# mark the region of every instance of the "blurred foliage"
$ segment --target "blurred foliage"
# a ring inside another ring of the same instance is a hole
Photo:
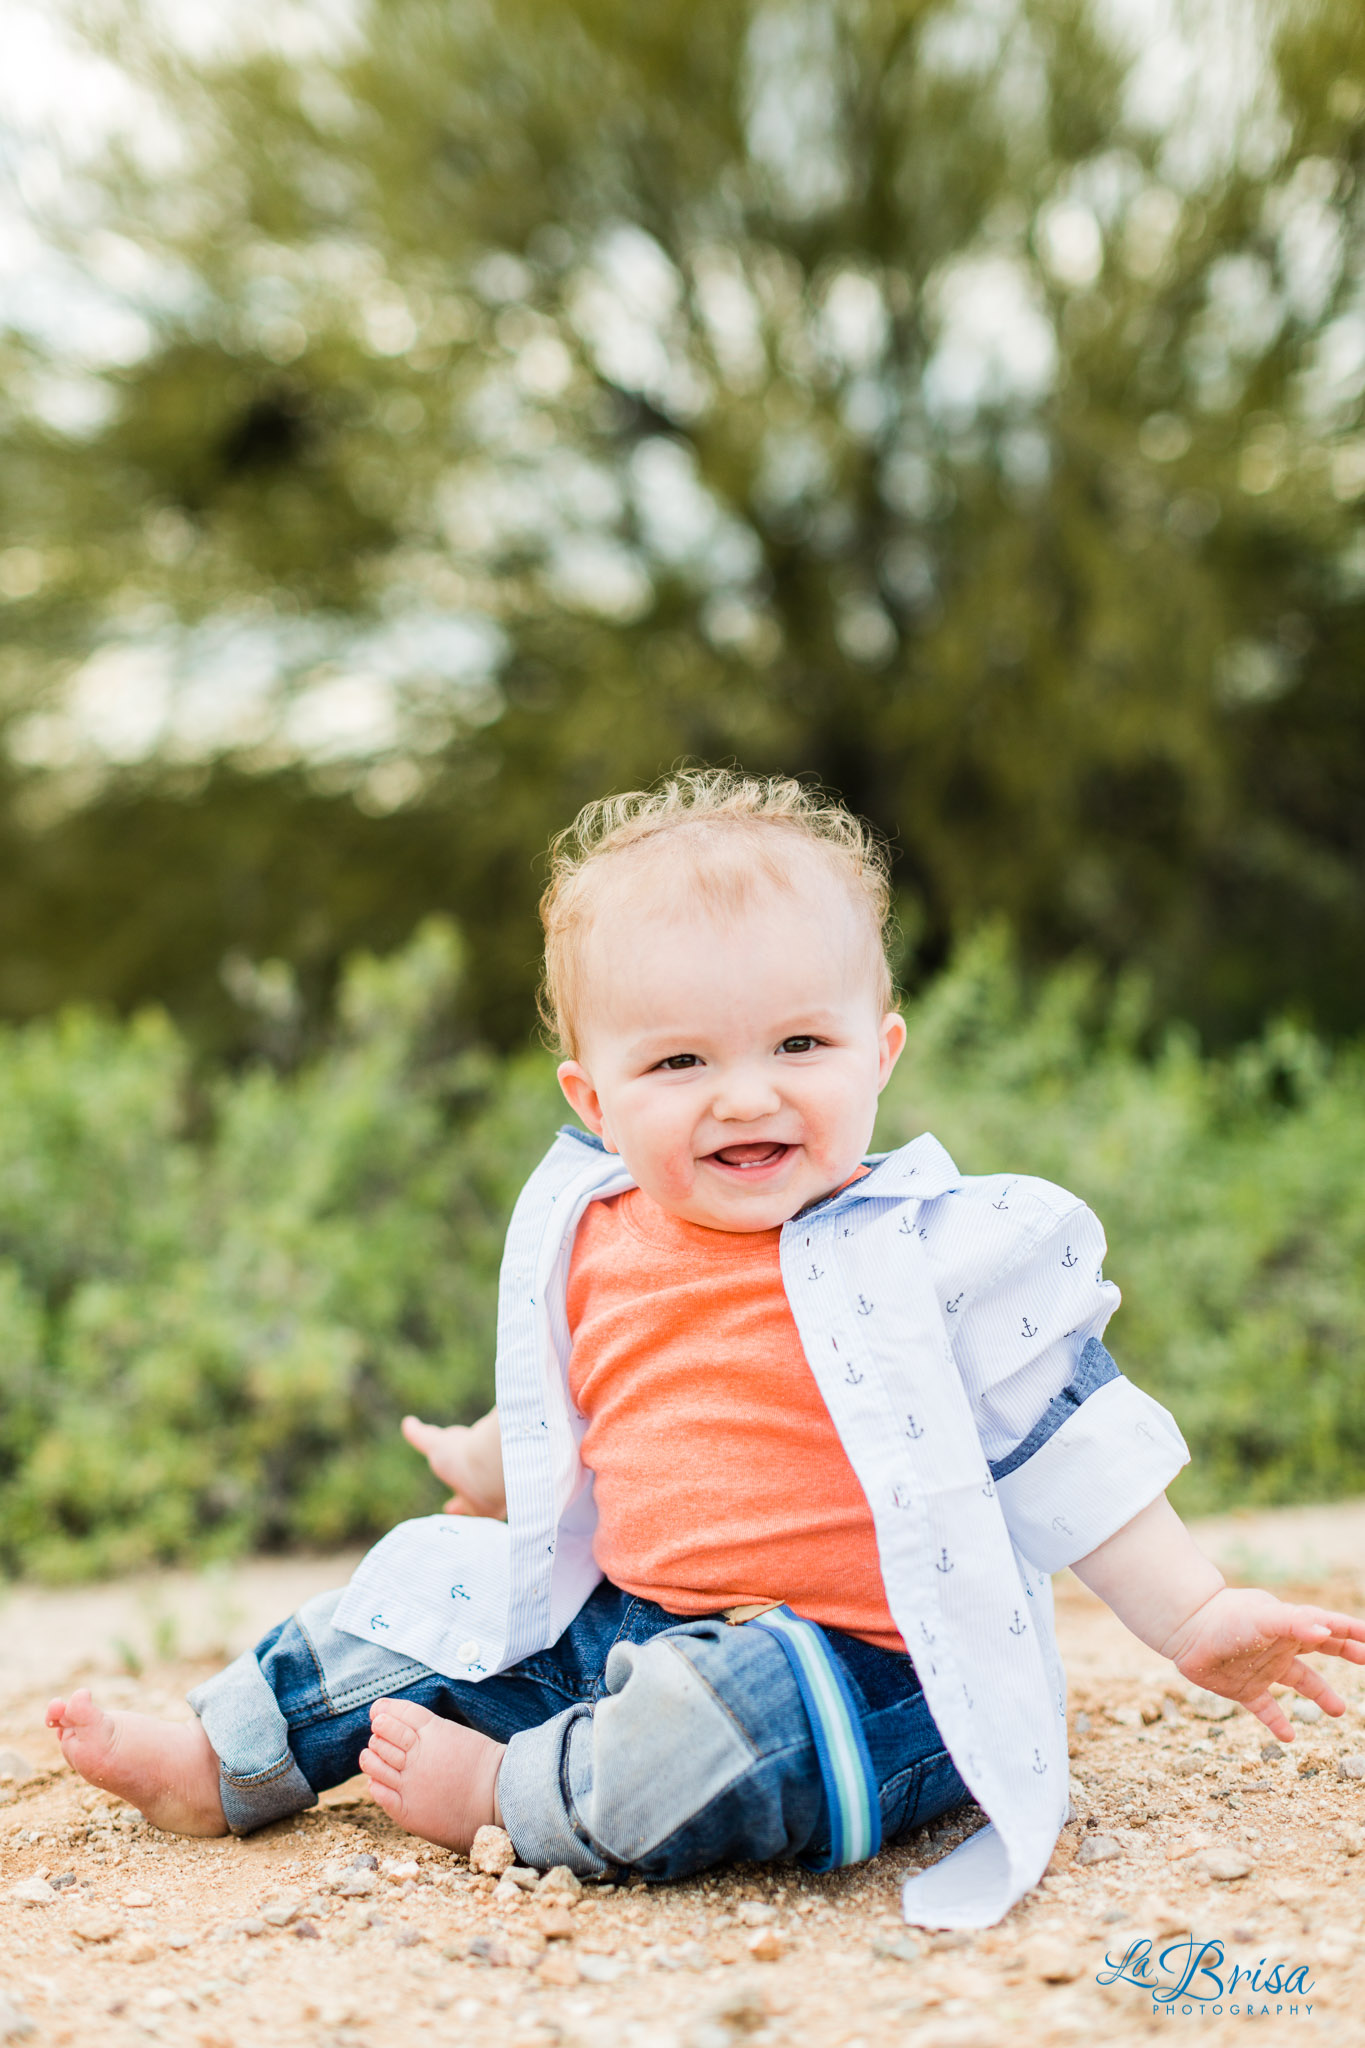
[[[494,1059],[472,1046],[459,1023],[461,950],[449,926],[431,922],[401,955],[349,965],[327,1045],[284,1076],[265,1063],[202,1086],[176,1028],[152,1011],[123,1024],[83,1011],[0,1031],[0,1565],[56,1578],[298,1543],[331,1544],[375,1535],[401,1516],[434,1510],[442,1494],[396,1428],[405,1411],[469,1420],[491,1399],[497,1272],[510,1207],[564,1113],[549,1061],[536,1054]],[[1108,995],[1098,972],[1066,968],[1030,996],[1003,939],[987,932],[909,1009],[910,1043],[884,1103],[880,1144],[932,1127],[967,1171],[1035,1171],[1077,1189],[1105,1220],[1125,1305],[1108,1338],[1125,1369],[1175,1410],[1195,1457],[1176,1494],[1185,1509],[1357,1491],[1365,1480],[1365,1060],[1283,1024],[1227,1060],[1205,1061],[1176,1029],[1153,1062],[1135,1054],[1146,1016],[1134,983]]]
[[[0,1012],[33,1016],[72,996],[169,1001],[200,1043],[243,1046],[257,1029],[224,956],[281,957],[296,968],[303,1045],[350,947],[389,945],[430,908],[457,915],[477,963],[467,1000],[485,1042],[524,1043],[536,964],[536,856],[579,803],[690,757],[817,775],[893,836],[915,977],[989,913],[1007,916],[1034,964],[1086,949],[1108,969],[1142,966],[1156,1007],[1226,1042],[1294,1004],[1330,1033],[1357,1027],[1365,994],[1365,418],[1365,17],[1355,0],[1247,7],[1244,50],[1212,45],[1205,69],[1261,78],[1234,118],[1229,91],[1143,111],[1144,54],[1089,0],[867,0],[834,9],[813,0],[359,0],[330,43],[245,31],[191,57],[140,0],[89,0],[80,22],[139,95],[125,129],[40,202],[41,231],[122,310],[124,340],[104,358],[26,333],[0,337],[0,700],[13,762],[0,788]],[[141,651],[173,707],[138,737],[109,716]],[[397,709],[392,729],[336,735],[381,686]],[[245,685],[265,668],[282,680],[265,711]]]

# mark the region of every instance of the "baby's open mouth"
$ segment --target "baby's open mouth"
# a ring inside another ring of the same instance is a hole
[[[722,1148],[707,1156],[713,1161],[726,1167],[743,1171],[772,1166],[784,1158],[791,1148],[787,1144],[774,1141],[735,1144]]]

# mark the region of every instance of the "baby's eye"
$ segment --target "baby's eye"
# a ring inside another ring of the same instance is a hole
[[[819,1042],[813,1035],[794,1035],[783,1040],[780,1048],[783,1052],[799,1054],[813,1050]]]
[[[683,1071],[700,1064],[698,1056],[687,1053],[667,1057],[658,1064],[660,1069],[672,1071]]]

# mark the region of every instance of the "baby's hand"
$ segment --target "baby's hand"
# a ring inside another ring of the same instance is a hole
[[[507,1514],[497,1411],[493,1410],[472,1426],[455,1425],[442,1427],[424,1422],[413,1416],[404,1417],[401,1426],[405,1439],[426,1458],[436,1476],[453,1490],[443,1509],[445,1513],[500,1518]]]
[[[1312,1606],[1287,1604],[1265,1590],[1224,1588],[1205,1600],[1161,1648],[1187,1679],[1248,1708],[1281,1742],[1293,1740],[1293,1731],[1282,1707],[1268,1689],[1273,1682],[1291,1687],[1335,1717],[1344,1712],[1344,1702],[1318,1672],[1302,1661],[1302,1651],[1337,1655],[1357,1664],[1365,1663],[1365,1622]]]

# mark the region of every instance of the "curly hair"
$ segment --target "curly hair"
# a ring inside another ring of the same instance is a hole
[[[593,919],[604,881],[626,859],[666,842],[687,864],[688,879],[696,894],[714,911],[731,914],[751,898],[756,879],[791,890],[793,839],[825,858],[867,920],[883,1011],[895,1000],[887,953],[892,927],[888,850],[878,835],[843,806],[789,777],[752,778],[724,768],[673,773],[648,790],[631,791],[589,803],[550,844],[548,882],[539,904],[545,939],[544,970],[539,993],[540,1015],[556,1046],[571,1058],[578,1052],[582,1011],[581,942]]]

